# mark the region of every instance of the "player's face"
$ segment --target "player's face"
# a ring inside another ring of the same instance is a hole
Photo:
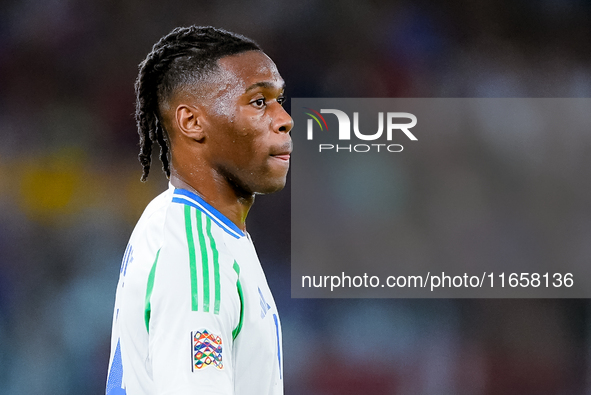
[[[214,76],[214,85],[220,87],[208,108],[206,120],[208,144],[208,159],[214,171],[241,191],[248,194],[257,193],[269,193],[277,191],[284,187],[289,166],[291,147],[291,138],[289,133],[292,127],[292,119],[282,106],[284,99],[284,82],[270,58],[260,51],[250,51],[222,58],[218,61],[221,71]]]

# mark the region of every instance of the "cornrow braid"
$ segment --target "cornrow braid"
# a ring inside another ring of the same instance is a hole
[[[156,143],[160,146],[160,159],[163,165],[163,169],[168,179],[170,175],[168,136],[162,124],[160,110],[178,89],[201,80],[217,67],[217,61],[223,57],[251,50],[260,50],[259,46],[253,41],[243,36],[213,27],[190,26],[177,28],[159,40],[139,66],[139,74],[135,84],[136,100],[135,116],[140,140],[140,149],[139,160],[143,168],[142,181],[146,181],[150,170],[151,163],[152,145]]]

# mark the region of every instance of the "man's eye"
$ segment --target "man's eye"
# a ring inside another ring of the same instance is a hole
[[[263,107],[265,104],[265,100],[263,97],[252,102],[256,107]]]
[[[286,98],[282,96],[277,98],[277,102],[281,105],[283,105],[285,103],[286,99]]]

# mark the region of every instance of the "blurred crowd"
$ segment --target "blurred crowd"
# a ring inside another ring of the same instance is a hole
[[[194,24],[219,26],[254,38],[277,63],[291,97],[591,97],[591,3],[587,0],[332,1],[323,0],[239,2],[104,0],[4,0],[0,5],[0,395],[104,394],[110,343],[111,318],[120,263],[129,235],[146,204],[167,186],[156,159],[148,183],[139,182],[138,140],[134,123],[134,83],[138,65],[158,39],[176,26]],[[590,392],[591,306],[587,300],[331,300],[290,298],[290,187],[276,195],[259,197],[247,222],[282,316],[286,394],[336,395],[355,394],[585,394]],[[571,168],[589,176],[591,140],[583,131],[574,157],[562,158],[565,167],[556,171],[541,165],[519,177],[526,185],[514,185],[533,196],[527,214],[546,224],[565,226],[559,219],[568,214],[572,228],[555,230],[576,237],[577,255],[554,258],[589,262],[591,246],[591,192],[585,179],[563,179]],[[473,169],[469,151],[460,146],[448,147],[435,170],[418,166],[410,171],[418,196],[424,190],[424,204],[452,184],[469,194],[475,181],[491,187],[512,185],[512,180],[499,180],[487,169]],[[494,229],[495,220],[478,223],[482,236],[504,237],[514,243],[528,243],[529,229],[516,228],[514,234],[502,235]],[[458,210],[450,194],[445,210],[425,210],[423,220],[442,224]],[[444,235],[450,250],[479,251],[452,234]],[[523,161],[523,144],[503,156]],[[549,185],[539,172],[554,174]],[[480,219],[477,205],[470,219]],[[547,233],[548,244],[556,233]]]

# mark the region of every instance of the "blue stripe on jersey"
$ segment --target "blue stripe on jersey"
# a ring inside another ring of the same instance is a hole
[[[245,233],[226,217],[202,198],[193,192],[186,190],[177,188],[174,192],[172,202],[176,203],[180,203],[192,206],[203,212],[214,222],[229,234],[238,239],[239,238],[245,236]]]
[[[127,265],[133,261],[133,248],[131,244],[128,244],[125,251],[122,262],[120,272],[123,273],[123,276],[127,275],[126,274]]]
[[[281,358],[281,344],[279,336],[279,325],[278,318],[276,314],[273,314],[273,316],[276,328],[277,348],[277,354],[279,366],[280,379],[282,379]]]
[[[121,354],[120,341],[118,340],[110,371],[109,371],[106,388],[106,395],[126,395],[126,390],[122,388],[123,371]]]

